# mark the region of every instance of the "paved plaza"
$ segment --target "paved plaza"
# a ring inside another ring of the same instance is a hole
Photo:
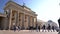
[[[48,32],[49,31],[41,32],[43,31],[37,32],[35,29],[34,31],[28,30],[20,30],[19,33],[16,29],[15,33],[13,30],[0,30],[0,34],[57,34],[59,33],[55,31],[54,33],[53,31],[51,32],[52,31]]]

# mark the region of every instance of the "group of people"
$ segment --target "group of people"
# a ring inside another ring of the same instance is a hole
[[[51,29],[51,26],[49,24],[47,28],[45,27],[47,26],[43,25],[42,30],[46,30],[47,29],[48,31],[52,29],[54,31],[54,27],[53,25]],[[16,30],[20,31],[21,27],[20,29],[20,26],[15,26],[14,24],[13,29],[15,33]],[[39,25],[38,27],[37,25],[36,30],[39,30],[40,33],[40,29],[41,29]],[[29,29],[30,31],[32,28],[32,27]],[[34,30],[35,29],[33,29],[33,30]]]
[[[15,26],[14,24],[13,29],[15,33],[16,30],[20,31],[20,26]]]
[[[46,26],[44,24],[42,28],[44,31],[46,28],[48,31],[52,29],[54,32],[55,27],[54,29],[54,26],[51,27],[49,23],[47,29]]]

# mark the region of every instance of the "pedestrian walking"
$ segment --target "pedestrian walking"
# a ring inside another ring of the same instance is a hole
[[[16,26],[16,30],[18,30],[18,26]]]
[[[38,27],[37,25],[36,31],[38,32]]]
[[[49,23],[47,29],[48,29],[48,33],[50,29],[51,31],[51,27]]]
[[[44,32],[45,29],[45,25],[44,24],[42,28]]]
[[[38,26],[39,31],[40,33],[40,26]]]
[[[38,24],[36,24],[36,30],[38,33]]]
[[[16,26],[14,24],[13,29],[15,33],[16,30]]]
[[[18,26],[18,33],[20,30],[20,26]]]
[[[52,26],[52,30],[54,31],[54,26]]]

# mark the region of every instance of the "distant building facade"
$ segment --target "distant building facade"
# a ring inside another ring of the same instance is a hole
[[[52,29],[53,25],[55,30],[59,29],[57,24],[51,20],[48,20],[47,22],[37,19],[38,27],[39,25],[41,30],[42,28],[45,24],[45,29],[47,29],[50,24],[50,28]]]
[[[36,27],[37,21],[37,14],[34,12],[29,8],[25,6],[22,6],[12,1],[8,1],[10,2],[7,2],[5,7],[4,8],[4,15],[0,16],[0,29],[12,29],[13,27],[13,25],[20,26],[22,30],[23,28],[26,29],[30,27],[28,26],[31,26]]]
[[[58,29],[58,25],[54,22],[52,20],[48,20],[48,22],[46,24],[47,27],[49,23],[52,29],[52,26],[54,26],[54,29]]]

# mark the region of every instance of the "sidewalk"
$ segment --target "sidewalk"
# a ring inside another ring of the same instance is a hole
[[[36,32],[35,30],[31,32],[32,31],[26,30],[22,30],[18,32],[19,31],[15,31],[15,32],[12,30],[0,30],[0,34],[58,34],[58,32]]]

